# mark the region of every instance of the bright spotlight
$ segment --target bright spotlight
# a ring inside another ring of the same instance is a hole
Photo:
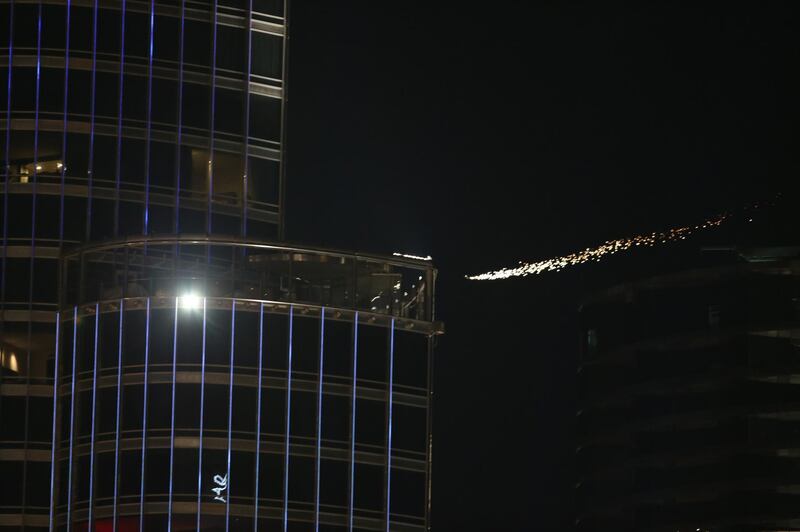
[[[179,308],[186,309],[198,309],[202,307],[202,298],[195,294],[188,294],[177,297]]]

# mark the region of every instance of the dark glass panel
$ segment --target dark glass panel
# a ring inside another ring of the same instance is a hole
[[[174,80],[170,80],[154,78],[152,82],[152,122],[174,126],[177,122],[178,83]]]
[[[36,74],[34,68],[20,67],[14,67],[12,70],[12,82],[11,105],[12,111],[32,112],[35,111],[35,102]]]
[[[393,447],[421,452],[425,452],[427,441],[427,417],[425,409],[398,404],[393,404],[393,421],[392,443]]]
[[[137,495],[140,491],[141,467],[141,452],[138,450],[122,451],[120,455],[119,467],[120,469],[119,490],[120,496],[128,496]]]
[[[317,396],[315,393],[293,390],[291,400],[291,418],[290,431],[292,436],[298,436],[312,438],[316,437],[316,426]]]
[[[75,115],[89,115],[90,111],[91,91],[91,73],[87,71],[74,69],[70,69],[69,73],[68,88],[68,113]]]
[[[26,506],[33,507],[45,508],[49,507],[50,462],[42,462],[28,461],[26,465],[27,469],[26,474]],[[30,530],[27,526],[25,530]]]
[[[421,517],[425,516],[425,477],[424,473],[411,472],[398,469],[392,469],[391,476],[391,507],[392,513],[403,514]]]
[[[350,420],[352,408],[350,398],[345,396],[325,394],[323,398],[322,413],[323,411],[322,436],[325,440],[348,441],[350,437]]]
[[[204,421],[203,421],[205,430],[212,431],[227,432],[228,416],[229,387],[225,385],[207,384],[205,388]]]
[[[63,109],[64,85],[64,71],[55,69],[46,68],[42,68],[40,75],[40,87],[39,106],[40,112],[62,113]]]
[[[281,100],[259,95],[250,95],[250,130],[249,135],[255,138],[276,141],[280,141]]]
[[[279,202],[279,178],[280,164],[276,161],[251,157],[249,158],[248,199],[260,202],[276,204]]]
[[[126,16],[125,41],[125,52],[126,56],[136,57],[141,60],[147,58],[149,54],[150,24],[150,19],[149,14],[131,11],[127,11]]]
[[[395,331],[394,366],[394,379],[396,383],[423,388],[427,387],[428,357],[428,338],[423,334],[400,331]]]
[[[358,378],[366,380],[375,381],[379,383],[383,383],[387,380],[388,338],[388,328],[366,325],[359,326],[358,367]],[[373,387],[377,386],[376,382],[367,383],[368,386]]]
[[[242,92],[233,90],[217,88],[216,92],[215,111],[215,130],[236,135],[244,135],[244,130],[243,118],[244,116],[244,96]]]
[[[315,318],[305,317],[299,315],[294,318],[293,331],[293,370],[303,372],[316,373],[319,365],[320,345],[320,324],[319,319]]]
[[[376,401],[364,399],[357,399],[356,412],[356,442],[376,446],[385,446],[386,419],[386,405],[384,401]]]
[[[241,366],[254,368],[258,366],[259,349],[259,312],[240,312],[237,310],[235,329],[235,343],[234,341],[235,353],[234,358],[236,366]]]
[[[155,448],[148,448],[145,460],[145,489],[147,495],[167,494],[169,489],[170,468],[169,455],[169,449]],[[147,528],[144,530],[164,530],[159,527],[157,528]]]
[[[83,241],[85,237],[86,224],[87,202],[87,198],[64,197],[64,214],[63,218],[64,228],[64,239],[72,241]]]
[[[6,258],[6,264],[5,297],[7,301],[16,302],[27,302],[28,298],[31,268],[31,260],[28,258]]]
[[[180,160],[181,180],[180,187],[182,191],[192,191],[201,194],[205,194],[208,189],[208,176],[210,168],[210,160],[208,150],[181,146],[181,162]]]
[[[180,364],[192,364],[198,367],[201,363],[203,343],[203,330],[202,309],[196,310],[185,309],[179,313],[178,318],[177,347],[177,359]]]
[[[32,396],[28,398],[28,442],[45,442],[50,443],[52,436],[51,432],[52,428],[52,410],[53,406],[51,398],[38,397]]]
[[[96,499],[107,499],[113,497],[114,493],[115,456],[113,452],[105,452],[98,454],[95,460],[95,495]]]
[[[100,340],[99,349],[101,358],[100,361],[100,366],[104,369],[117,367],[119,358],[119,312],[113,311],[101,314],[100,327]]]
[[[91,238],[94,240],[102,240],[113,236],[114,224],[114,213],[115,209],[113,200],[98,199],[94,198],[92,204]]]
[[[48,49],[64,50],[66,43],[66,7],[62,5],[54,5],[42,4],[42,28],[41,45],[43,50]],[[0,30],[5,21],[4,19],[0,19]],[[0,44],[5,42],[0,40]]]
[[[191,494],[196,498],[198,469],[199,464],[198,453],[198,449],[190,449],[176,448],[174,455],[173,480],[173,489],[176,494]]]
[[[84,181],[87,176],[88,172],[89,143],[89,139],[88,135],[72,133],[68,133],[66,147],[66,174],[68,178],[78,178]]]
[[[230,494],[234,499],[241,498],[248,498],[253,497],[255,479],[254,475],[255,457],[253,453],[247,452],[232,451],[231,455]]]
[[[93,182],[97,185],[105,187],[114,187],[116,179],[117,153],[117,137],[96,135],[94,139],[93,176]]]
[[[3,414],[0,418],[0,441],[25,441],[25,397],[3,396]],[[5,367],[3,369],[5,374]]]
[[[326,321],[325,332],[325,348],[324,373],[333,375],[344,376],[350,376],[352,370],[353,348],[353,326],[352,322],[339,321],[331,319]]]
[[[97,54],[109,54],[118,55],[120,51],[121,37],[121,14],[119,10],[109,9],[98,9]]]
[[[151,334],[150,365],[156,365],[160,364],[171,366],[173,358],[173,340],[175,313],[175,309],[153,309],[151,312]]]
[[[155,21],[154,46],[154,57],[162,60],[179,61],[180,33],[180,19],[174,17],[162,16],[156,16]]]
[[[228,310],[208,310],[206,315],[207,319],[206,344],[206,356],[207,364],[212,365],[228,366],[230,361],[231,337],[231,312]]]
[[[57,239],[59,235],[60,209],[60,199],[58,196],[44,195],[37,195],[37,207],[36,236],[40,239]]]
[[[0,495],[3,501],[3,506],[8,507],[13,507],[21,505],[24,491],[20,487],[24,485],[23,478],[23,472],[24,462],[16,461],[2,461],[4,481],[0,485]]]
[[[167,207],[151,204],[150,209],[150,234],[166,234],[173,233],[172,227],[173,225],[173,217],[174,209]]]
[[[126,73],[124,77],[123,112],[123,117],[126,119],[142,121],[146,120],[147,108],[147,92],[148,90],[146,78]]]
[[[119,95],[119,75],[116,73],[98,71],[96,74],[96,89],[95,114],[112,120],[116,120],[119,110],[119,103],[118,99]]]
[[[234,386],[232,418],[232,430],[239,433],[244,433],[243,437],[249,437],[255,434],[255,415],[257,407],[257,388],[241,386]]]
[[[321,504],[330,505],[347,506],[349,489],[349,464],[345,461],[322,460],[320,466],[320,500]]]
[[[246,30],[242,28],[236,28],[229,26],[219,25],[217,28],[217,68],[231,70],[238,72],[243,72],[245,68],[246,54]]]
[[[176,388],[175,425],[177,428],[196,429],[200,427],[200,404],[201,388],[200,384],[179,383]]]
[[[215,201],[219,201],[228,204],[240,204],[243,182],[243,165],[241,155],[239,154],[215,151],[213,165],[213,192]]]
[[[86,7],[77,7],[73,5],[70,17],[70,47],[71,51],[79,51],[90,52],[92,49],[93,27],[93,9]],[[73,75],[71,71],[70,77]]]
[[[14,7],[14,29],[13,36],[14,46],[16,49],[25,48],[33,49],[34,54],[37,45],[38,25],[38,6],[34,4],[24,4],[16,3]]]
[[[211,46],[213,39],[212,27],[209,23],[192,20],[186,20],[184,24],[184,37],[185,43],[192,43],[188,46],[185,46],[184,53],[184,62],[197,65],[210,66]]]
[[[282,38],[274,35],[254,31],[251,32],[252,40],[252,59],[251,72],[256,75],[278,79],[282,78]]]
[[[357,508],[378,511],[383,508],[383,500],[385,491],[384,486],[384,469],[378,466],[358,463],[355,465],[354,498],[354,506]]]
[[[291,456],[289,464],[289,497],[290,501],[309,502],[313,502],[314,498],[315,478],[315,459],[311,457],[295,456]]]
[[[142,426],[143,394],[143,385],[139,384],[137,385],[127,385],[123,387],[122,414],[122,431],[136,431],[141,430]]]
[[[284,389],[267,388],[263,388],[262,393],[261,416],[261,432],[273,435],[280,435],[285,434],[286,406],[286,393]]]
[[[184,126],[198,128],[208,130],[210,126],[210,114],[211,96],[210,87],[206,85],[199,85],[191,83],[185,83],[183,86],[183,108],[182,113]]]
[[[137,235],[142,234],[143,228],[143,217],[144,207],[142,202],[135,202],[121,201],[119,205],[119,230],[120,236]]]
[[[124,312],[123,321],[123,364],[127,366],[144,364],[144,358],[146,331],[146,316],[145,311],[140,310]]]
[[[122,145],[120,165],[120,171],[121,181],[127,183],[143,184],[145,179],[145,167],[144,163],[145,151],[145,144],[143,140],[127,138],[122,139]]]
[[[117,391],[116,386],[112,388],[99,388],[97,408],[98,409],[96,418],[98,435],[104,434],[105,438],[109,438],[113,439],[116,428],[116,423]]]
[[[33,301],[39,303],[56,303],[58,299],[57,291],[58,267],[58,260],[38,258],[33,262],[34,270],[33,297]]]
[[[8,238],[30,238],[32,227],[32,196],[29,194],[10,194],[8,198]]]
[[[262,453],[260,457],[259,478],[259,494],[262,499],[271,499],[278,501],[283,500],[284,484],[284,457],[278,454]]]
[[[270,314],[265,314],[264,334],[264,338],[263,342],[264,346],[264,365],[266,368],[279,369],[287,369],[288,343],[288,316],[280,314]]]

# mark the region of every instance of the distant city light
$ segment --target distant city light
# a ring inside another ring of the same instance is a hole
[[[194,309],[198,309],[202,307],[202,298],[195,294],[190,293],[178,297],[177,301],[179,308],[190,310]]]
[[[394,251],[393,256],[411,259],[416,260],[427,261],[431,261],[434,259],[429,255],[424,257],[410,254],[406,254],[395,252]]]
[[[726,213],[710,219],[698,225],[675,228],[664,232],[658,232],[621,239],[607,241],[596,247],[562,256],[535,262],[520,262],[517,267],[502,269],[465,277],[470,280],[496,280],[540,274],[545,272],[558,271],[568,267],[591,262],[596,262],[607,256],[626,251],[638,246],[643,247],[651,247],[679,240],[684,240],[688,236],[699,231],[717,227],[726,221],[731,216]]]

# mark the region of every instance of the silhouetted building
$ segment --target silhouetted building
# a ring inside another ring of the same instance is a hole
[[[583,336],[579,375],[577,523],[578,530],[657,531],[691,530],[738,531],[796,530],[800,525],[800,495],[797,482],[800,464],[800,248],[740,249],[738,260],[619,285],[587,300],[581,309]]]
[[[282,217],[287,8],[283,0],[67,2],[0,3],[0,105],[3,166],[0,367],[0,530],[303,529],[319,523],[322,529],[424,530],[429,521],[430,423],[430,361],[433,337],[442,328],[433,321],[434,268],[423,261],[296,247],[282,243]]]

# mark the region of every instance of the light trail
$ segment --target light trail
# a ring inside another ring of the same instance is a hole
[[[718,227],[732,216],[725,213],[697,225],[674,228],[664,232],[657,232],[620,239],[607,241],[596,247],[562,256],[535,262],[520,262],[518,266],[511,268],[505,268],[476,275],[471,275],[464,276],[470,280],[483,281],[507,279],[513,277],[522,277],[554,271],[559,271],[568,267],[591,262],[597,262],[606,257],[612,255],[639,247],[651,247],[685,239],[690,235],[697,232]]]
[[[424,256],[420,256],[395,252],[391,255],[398,257],[399,257],[416,260],[425,261],[432,261],[433,259],[430,255]]]

